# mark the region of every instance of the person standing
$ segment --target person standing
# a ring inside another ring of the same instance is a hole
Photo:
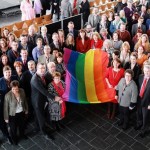
[[[34,0],[34,8],[36,17],[40,17],[41,13],[43,9],[42,5],[40,0]]]
[[[30,0],[23,0],[21,3],[20,9],[22,13],[22,19],[20,20],[24,21],[26,20],[30,20],[34,18],[35,18],[35,12],[32,6],[32,1]]]
[[[46,67],[45,64],[41,63],[38,63],[37,66],[37,70],[35,74],[33,76],[31,80],[31,97],[32,103],[35,113],[40,129],[41,130],[43,134],[46,139],[49,138],[54,139],[54,138],[51,134],[50,136],[46,128],[48,125],[46,121],[45,110],[45,106],[47,101],[48,103],[48,99],[54,99],[59,102],[60,98],[61,97],[55,96],[51,93],[48,92],[45,78],[44,76],[46,71]]]
[[[50,118],[53,124],[53,128],[57,130],[57,131],[61,131],[60,130],[62,124],[61,121],[65,116],[66,109],[65,102],[61,99],[58,101],[53,100],[55,99],[50,99],[49,106]],[[61,74],[58,72],[54,72],[56,73],[52,74],[53,78],[53,81],[52,82],[48,84],[48,91],[49,93],[53,93],[54,95],[62,97],[63,94],[65,90],[65,84],[62,80],[61,82]]]
[[[61,3],[61,18],[64,19],[72,16],[72,11],[71,2],[70,4],[69,0],[62,0]]]
[[[115,97],[118,101],[119,105],[120,119],[118,122],[118,126],[123,125],[122,128],[124,130],[126,130],[128,128],[129,122],[129,111],[134,109],[135,106],[137,102],[138,91],[136,83],[132,80],[134,75],[133,71],[131,69],[127,69],[125,72],[125,77],[121,79],[117,86],[116,90],[117,96]]]
[[[18,141],[17,134],[17,127],[19,127],[19,130],[20,138],[26,138],[24,134],[24,129],[25,113],[27,116],[28,112],[28,107],[25,93],[23,89],[19,88],[19,82],[16,80],[15,80],[10,83],[11,90],[5,95],[4,106],[4,118],[6,123],[9,123],[11,136],[12,139],[14,144],[17,145]]]
[[[12,71],[10,67],[9,66],[5,66],[3,69],[3,75],[5,75],[1,78],[0,79],[0,128],[2,132],[4,137],[6,137],[9,141],[9,143],[13,144],[13,142],[8,132],[6,124],[4,120],[4,99],[5,95],[9,90],[10,92],[10,82],[16,79],[15,77],[11,75],[11,71]]]
[[[90,6],[88,0],[82,0],[82,1],[79,6],[80,10],[80,13],[83,13],[83,26],[88,20],[88,18],[90,14]]]
[[[143,137],[146,135],[147,127],[148,118],[148,114],[149,110],[148,107],[150,104],[150,65],[144,65],[143,68],[143,72],[145,73],[139,76],[138,85],[139,93],[138,97],[137,110],[137,123],[135,129],[136,130],[141,129],[141,131],[140,136]]]
[[[52,0],[51,4],[52,8],[51,15],[52,13],[52,19],[53,17],[54,12],[56,15],[57,13],[57,18],[59,21],[60,17],[60,10],[59,6],[60,4],[60,0]]]

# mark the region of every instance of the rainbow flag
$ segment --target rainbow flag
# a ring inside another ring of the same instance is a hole
[[[106,89],[105,74],[105,72],[107,68],[108,60],[108,55],[107,53],[97,49],[98,50],[90,50],[86,53],[84,54],[73,51],[65,48],[64,53],[64,61],[66,68],[66,81],[65,79],[66,87],[65,92],[63,95],[63,99],[70,102],[77,103],[85,103],[83,104],[92,103],[100,103],[107,102],[113,100],[114,100],[115,94],[115,90],[113,89]]]

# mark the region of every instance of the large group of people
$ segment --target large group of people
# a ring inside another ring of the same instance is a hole
[[[17,128],[19,128],[19,138],[27,138],[24,131],[26,123],[34,118],[35,119],[36,129],[41,131],[46,138],[50,138],[54,140],[54,137],[50,134],[52,129],[59,131],[64,128],[62,120],[65,116],[66,108],[65,102],[61,98],[65,89],[65,75],[66,69],[63,60],[64,48],[68,48],[74,51],[85,53],[91,49],[96,50],[105,51],[108,55],[109,61],[105,79],[107,88],[114,88],[116,91],[116,95],[113,101],[107,103],[108,105],[107,115],[108,119],[114,119],[115,115],[118,109],[120,115],[118,125],[122,125],[122,129],[125,130],[129,127],[129,122],[133,121],[130,117],[131,112],[136,112],[136,123],[135,130],[141,130],[140,136],[144,137],[147,132],[149,119],[148,118],[148,114],[150,107],[150,42],[149,44],[150,36],[150,4],[144,0],[134,2],[131,0],[123,0],[116,5],[113,12],[109,12],[109,15],[105,14],[100,15],[98,7],[93,7],[93,12],[89,15],[89,3],[87,0],[83,0],[79,6],[80,12],[84,14],[83,20],[85,27],[77,31],[73,21],[68,22],[67,30],[59,29],[51,35],[47,31],[46,26],[42,26],[39,33],[36,32],[34,24],[28,28],[28,34],[21,34],[18,40],[15,35],[6,28],[3,29],[0,40],[0,114],[0,128],[5,138],[9,140],[10,144],[17,144],[18,142]],[[29,9],[33,12],[32,7],[28,6],[31,1],[25,0],[22,2],[27,4],[21,4],[21,8],[24,14],[21,16],[30,18],[32,13],[25,11]],[[37,14],[40,15],[45,13],[46,4],[39,0],[35,0],[33,4],[39,3],[39,8],[42,12],[36,10]],[[61,11],[57,7],[59,1],[53,0],[52,3],[52,14]],[[62,0],[62,7],[68,8],[70,4],[66,0]],[[63,11],[60,12],[63,13],[63,17],[70,17]],[[10,130],[6,127],[9,126]]]

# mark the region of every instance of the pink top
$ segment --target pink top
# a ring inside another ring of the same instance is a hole
[[[35,18],[35,12],[33,8],[32,7],[32,2],[29,0],[29,3],[28,0],[23,0],[21,3],[20,9],[22,12],[22,21],[34,19],[32,18]]]

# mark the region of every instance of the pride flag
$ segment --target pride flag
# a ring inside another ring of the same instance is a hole
[[[65,92],[63,95],[63,99],[70,102],[77,103],[85,103],[83,104],[92,103],[100,103],[107,102],[113,100],[114,100],[115,94],[115,90],[113,89],[106,89],[105,77],[105,73],[109,59],[108,61],[108,55],[107,53],[97,49],[98,50],[90,50],[86,53],[84,54],[73,51],[65,48],[64,53],[64,61],[66,68],[66,78],[65,83],[66,81],[66,87]]]

